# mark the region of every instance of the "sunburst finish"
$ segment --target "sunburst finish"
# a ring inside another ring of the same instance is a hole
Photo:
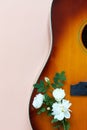
[[[54,77],[55,72],[60,72],[63,70],[64,70],[66,74],[67,80],[64,87],[67,96],[65,97],[68,98],[72,103],[72,108],[71,106],[72,112],[70,122],[71,125],[70,130],[87,130],[87,97],[85,96],[71,96],[70,93],[70,88],[71,84],[76,84],[79,82],[84,81],[82,82],[87,81],[87,49],[84,45],[82,39],[82,32],[84,28],[87,23],[87,1],[85,0],[54,0],[52,6],[52,10],[51,14],[52,18],[51,17],[52,22],[53,42],[53,46],[51,54],[47,64],[44,69],[39,78],[39,80],[43,78],[45,76],[47,76],[52,79],[53,75]],[[32,102],[33,98],[36,93],[36,90],[34,90],[31,97],[30,104],[29,112],[30,114],[30,119],[33,130],[54,130],[53,126],[50,122],[51,119],[45,114],[42,114],[38,116],[35,109],[32,106]]]

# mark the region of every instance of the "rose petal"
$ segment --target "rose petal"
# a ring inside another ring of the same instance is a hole
[[[64,113],[62,112],[59,114],[54,116],[54,118],[59,120],[60,121],[64,119]]]
[[[69,119],[70,118],[70,114],[69,111],[66,111],[64,114],[65,118]]]

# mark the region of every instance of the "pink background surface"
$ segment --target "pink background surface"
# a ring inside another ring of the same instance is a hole
[[[0,3],[0,130],[31,130],[31,128],[28,116],[28,110],[29,100],[31,95],[32,89],[32,85],[40,72],[41,67],[44,63],[49,50],[50,43],[49,26],[49,14],[50,10],[51,0],[1,0]]]

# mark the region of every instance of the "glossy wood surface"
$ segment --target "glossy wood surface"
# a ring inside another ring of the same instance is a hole
[[[87,50],[84,46],[82,42],[82,32],[84,27],[87,23],[87,1],[85,0],[54,0],[52,6],[52,13],[51,11],[52,17],[52,22],[53,42],[53,46],[51,54],[47,64],[44,69],[40,76],[38,81],[44,78],[44,76],[48,76],[52,81],[52,78],[56,72],[60,72],[63,70],[64,70],[66,74],[67,80],[65,83],[64,90],[65,88],[66,94],[66,98],[70,100],[72,103],[72,108],[71,106],[72,112],[70,122],[71,125],[70,130],[87,130],[87,97],[85,96],[70,96],[70,85],[72,84],[76,84],[79,82],[83,81],[87,81]],[[52,123],[50,123],[50,121],[51,119],[45,114],[38,115],[36,114],[36,110],[33,108],[32,103],[33,98],[36,93],[36,90],[34,90],[31,97],[30,104],[29,112],[30,116],[30,119],[33,130],[54,130]]]

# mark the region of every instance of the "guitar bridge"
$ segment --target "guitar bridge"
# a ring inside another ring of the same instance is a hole
[[[87,82],[79,82],[79,83],[75,85],[71,85],[70,91],[70,95],[73,96],[87,96]]]

